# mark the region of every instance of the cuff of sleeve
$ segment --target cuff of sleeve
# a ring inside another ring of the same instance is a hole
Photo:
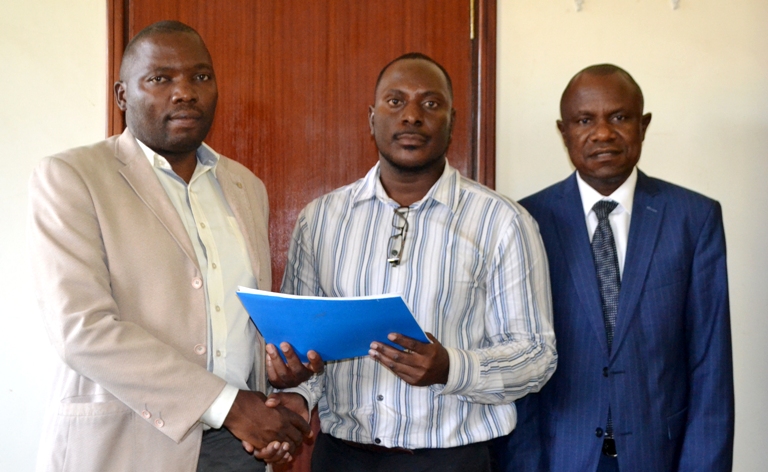
[[[313,402],[313,397],[310,390],[302,387],[302,385],[299,386],[278,391],[282,392],[289,393],[295,393],[301,395],[305,400],[307,404],[308,411],[311,412],[315,406],[315,402]]]
[[[306,381],[295,387],[286,389],[280,391],[300,394],[304,398],[307,403],[308,409],[311,412],[317,404],[317,403],[324,392],[324,388],[323,388],[325,376],[325,372],[315,374]]]
[[[202,416],[200,421],[214,429],[218,429],[222,427],[223,423],[227,416],[232,406],[239,391],[237,387],[227,384],[210,406]]]
[[[479,366],[479,360],[473,352],[469,351],[452,348],[446,348],[449,358],[449,368],[448,379],[445,385],[433,385],[432,387],[437,393],[445,395],[447,394],[458,395],[471,390],[472,386],[476,384],[480,369]]]

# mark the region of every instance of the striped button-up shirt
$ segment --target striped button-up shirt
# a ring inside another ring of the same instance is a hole
[[[363,357],[327,363],[324,373],[315,376],[294,390],[306,396],[312,408],[317,402],[323,431],[341,439],[389,447],[420,448],[447,448],[473,443],[510,433],[517,419],[513,400],[540,389],[553,373],[557,363],[547,260],[536,222],[521,206],[468,179],[446,164],[445,172],[423,199],[411,205],[404,214],[408,224],[398,266],[386,262],[392,250],[400,251],[400,241],[390,239],[403,225],[393,213],[400,206],[388,197],[379,180],[378,164],[362,179],[313,201],[300,214],[294,232],[282,288],[284,293],[332,297],[366,296],[390,293],[401,294],[423,330],[433,333],[447,350],[450,364],[447,384],[412,387],[371,358]]]

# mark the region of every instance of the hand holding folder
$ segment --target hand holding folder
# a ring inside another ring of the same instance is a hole
[[[324,371],[324,362],[318,353],[313,350],[308,351],[306,354],[310,361],[304,364],[288,342],[282,342],[279,347],[273,344],[267,344],[266,349],[267,354],[266,361],[267,372],[270,384],[274,387],[280,389],[295,387],[307,380],[315,374],[320,373]]]

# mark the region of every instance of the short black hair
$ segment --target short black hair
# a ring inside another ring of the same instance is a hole
[[[576,79],[585,74],[600,76],[606,76],[614,74],[619,74],[625,77],[633,88],[635,89],[640,101],[642,111],[644,104],[644,99],[642,91],[640,87],[631,75],[627,71],[620,67],[613,64],[606,63],[588,66],[573,76],[568,83],[561,96],[560,107],[562,116],[562,110],[565,97],[571,88]]]
[[[193,28],[179,21],[171,20],[162,20],[147,26],[137,33],[128,43],[124,51],[121,64],[120,75],[120,80],[123,80],[124,65],[131,61],[137,46],[143,39],[158,34],[181,33],[193,34],[202,40],[198,32]]]
[[[453,99],[453,93],[452,82],[450,76],[444,67],[432,58],[420,52],[409,52],[396,58],[383,67],[378,76],[374,91],[376,91],[383,76],[387,69],[395,63],[404,60],[425,60],[437,66],[445,77],[449,90],[450,98]]]

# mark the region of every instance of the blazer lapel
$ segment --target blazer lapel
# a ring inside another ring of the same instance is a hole
[[[562,191],[559,196],[560,202],[555,202],[553,209],[560,245],[578,296],[587,317],[603,350],[607,353],[608,349],[602,308],[597,281],[596,272],[580,195],[574,172],[570,178],[563,182]]]
[[[636,186],[622,282],[619,298],[619,305],[613,347],[613,353],[617,352],[625,337],[632,318],[636,312],[639,301],[656,244],[658,239],[665,208],[664,202],[656,197],[658,190],[655,184],[643,173],[638,170],[638,180]]]
[[[178,213],[171,202],[140,147],[128,129],[126,129],[116,142],[116,158],[126,165],[119,171],[140,198],[164,226],[184,252],[199,269],[198,261],[188,234]]]

